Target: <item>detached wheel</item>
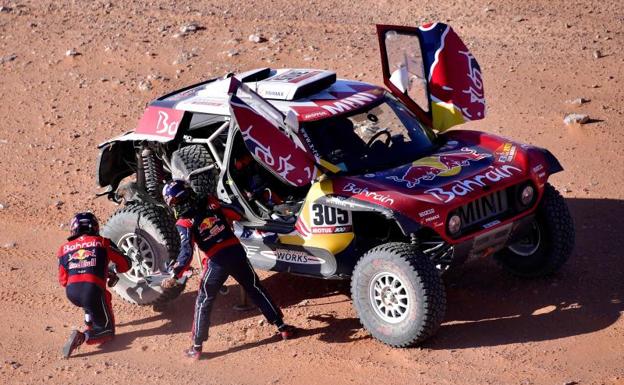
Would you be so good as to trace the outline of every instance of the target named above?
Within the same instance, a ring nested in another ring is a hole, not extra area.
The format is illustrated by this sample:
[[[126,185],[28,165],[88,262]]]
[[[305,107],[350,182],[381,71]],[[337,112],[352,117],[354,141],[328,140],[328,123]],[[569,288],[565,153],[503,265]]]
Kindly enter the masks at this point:
[[[174,178],[184,178],[192,172],[192,171],[206,167],[215,163],[209,151],[202,145],[190,145],[180,149],[174,153],[172,160],[174,171]],[[199,197],[204,197],[210,194],[215,194],[216,190],[216,184],[218,175],[216,167],[191,177],[190,182],[192,188]]]
[[[351,292],[354,306],[362,324],[375,338],[393,347],[407,347],[421,343],[436,332],[443,320],[445,314],[446,300],[444,285],[434,264],[423,254],[411,245],[404,243],[390,243],[374,247],[362,257],[355,266],[351,283]]]
[[[552,274],[561,268],[571,254],[574,247],[575,237],[573,221],[564,199],[552,185],[546,184],[544,195],[536,213],[535,219],[527,236],[496,254],[496,258],[504,269],[517,276],[531,278],[546,276]]]
[[[159,286],[149,286],[144,279],[145,276],[164,272],[169,262],[176,258],[179,247],[179,237],[175,229],[175,223],[169,212],[163,208],[151,205],[130,204],[116,211],[107,222],[102,231],[102,235],[112,240],[132,261],[132,267],[127,273],[119,274],[120,280],[112,289],[126,301],[140,305],[146,305],[163,303],[177,297],[184,290],[184,286],[180,286],[170,289],[164,289]]]

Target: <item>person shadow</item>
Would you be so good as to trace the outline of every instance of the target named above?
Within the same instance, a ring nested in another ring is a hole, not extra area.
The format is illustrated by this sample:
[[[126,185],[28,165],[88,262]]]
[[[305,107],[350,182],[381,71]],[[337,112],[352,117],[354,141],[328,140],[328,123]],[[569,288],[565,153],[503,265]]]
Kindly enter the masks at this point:
[[[492,258],[466,262],[458,271],[445,278],[447,290],[447,310],[445,320],[435,335],[420,346],[431,350],[472,348],[549,340],[591,333],[607,328],[617,321],[624,310],[624,270],[623,265],[624,201],[608,199],[566,199],[575,223],[576,246],[568,263],[554,276],[534,280],[520,279],[505,273]],[[315,279],[283,274],[272,274],[261,281],[281,308],[302,307],[313,313],[314,304],[306,304],[307,299],[334,297],[345,298],[336,302],[351,302],[348,282]],[[126,350],[135,339],[164,334],[188,333],[192,318],[196,291],[187,289],[181,296],[165,306],[154,316],[119,324],[120,327],[135,326],[165,319],[166,323],[154,328],[122,332],[107,346],[107,350]],[[299,337],[314,337],[326,343],[343,343],[370,338],[369,333],[363,333],[358,319],[321,313],[308,316],[310,320],[323,322],[322,326],[301,330]],[[237,284],[230,286],[230,293],[217,299],[212,313],[211,324],[215,326],[255,316],[261,313],[256,309],[243,312],[231,310],[239,301]],[[277,335],[210,353],[214,357],[280,341]]]

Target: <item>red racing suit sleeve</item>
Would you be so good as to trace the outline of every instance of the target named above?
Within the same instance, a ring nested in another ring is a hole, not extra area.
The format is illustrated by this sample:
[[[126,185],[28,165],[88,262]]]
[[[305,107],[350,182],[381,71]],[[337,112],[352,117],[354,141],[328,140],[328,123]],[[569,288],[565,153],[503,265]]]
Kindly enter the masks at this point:
[[[188,269],[192,261],[193,251],[193,222],[191,219],[181,218],[176,223],[176,228],[180,236],[180,249],[176,261],[173,266],[173,271],[176,278],[180,278],[184,272]]]
[[[62,248],[60,248],[57,253],[58,263],[58,279],[59,283],[62,287],[66,287],[67,286],[68,278],[68,274],[63,263],[62,256],[63,258]]]
[[[207,199],[208,207],[215,211],[220,211],[231,226],[233,221],[241,221],[242,216],[238,210],[234,206],[221,204],[217,198],[213,196],[209,196]]]
[[[119,250],[115,244],[108,239],[107,238],[105,244],[107,252],[108,260],[115,264],[115,269],[117,273],[123,273],[128,271],[132,265],[131,260]]]

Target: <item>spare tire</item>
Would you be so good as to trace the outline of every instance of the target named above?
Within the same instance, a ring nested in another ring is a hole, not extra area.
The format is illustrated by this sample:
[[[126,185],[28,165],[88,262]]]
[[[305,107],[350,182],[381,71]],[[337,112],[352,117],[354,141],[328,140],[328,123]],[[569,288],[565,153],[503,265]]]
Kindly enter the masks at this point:
[[[202,145],[189,145],[174,152],[172,156],[172,173],[174,178],[181,179],[186,179],[191,172],[214,164],[215,162],[208,150]],[[199,197],[203,197],[215,194],[218,175],[218,169],[216,167],[192,176],[190,180],[191,187]]]
[[[175,229],[175,222],[168,210],[158,206],[142,203],[132,203],[116,211],[109,219],[103,228],[102,235],[112,240],[132,261],[131,269],[127,272],[119,275],[119,282],[112,288],[118,295],[128,302],[140,305],[160,304],[177,297],[185,289],[183,284],[170,289],[164,289],[159,286],[149,286],[145,280],[145,276],[165,272],[169,262],[176,258],[180,245],[179,236]]]

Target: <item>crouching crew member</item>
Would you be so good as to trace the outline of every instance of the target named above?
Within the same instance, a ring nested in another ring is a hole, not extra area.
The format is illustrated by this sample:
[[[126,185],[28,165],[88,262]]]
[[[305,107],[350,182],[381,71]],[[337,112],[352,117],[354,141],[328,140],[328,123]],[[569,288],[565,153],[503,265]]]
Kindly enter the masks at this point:
[[[96,217],[91,212],[77,213],[71,221],[70,228],[71,235],[66,243],[60,247],[57,255],[59,263],[58,278],[61,285],[66,288],[66,294],[71,303],[84,310],[85,331],[73,330],[62,350],[63,356],[67,359],[74,350],[84,343],[89,344],[101,344],[112,339],[115,332],[115,324],[111,301],[111,294],[107,290],[107,278],[109,286],[113,286],[117,280],[116,273],[122,273],[128,271],[131,265],[130,261],[110,240],[99,235],[99,225]]]
[[[196,360],[200,358],[203,343],[207,340],[210,321],[210,312],[217,293],[230,275],[241,285],[269,322],[276,326],[283,339],[288,339],[294,336],[296,329],[284,323],[282,313],[271,299],[248,261],[245,250],[231,229],[226,217],[231,220],[241,219],[239,215],[231,209],[222,208],[217,198],[210,196],[204,199],[198,199],[190,186],[185,181],[175,180],[164,186],[163,195],[165,201],[173,210],[177,220],[176,226],[181,238],[181,249],[172,270],[173,277],[163,281],[162,286],[166,288],[173,287],[191,263],[194,243],[203,253],[203,272],[196,300],[194,318],[192,329],[192,346],[184,352],[187,357]]]

